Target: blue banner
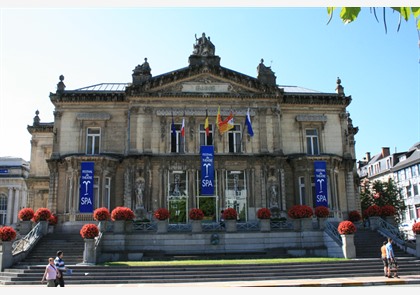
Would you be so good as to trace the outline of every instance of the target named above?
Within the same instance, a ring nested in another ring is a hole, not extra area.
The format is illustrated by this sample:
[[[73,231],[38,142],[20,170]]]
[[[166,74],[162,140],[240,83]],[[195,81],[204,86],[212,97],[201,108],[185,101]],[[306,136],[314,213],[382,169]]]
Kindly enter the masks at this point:
[[[323,206],[328,207],[327,185],[326,163],[325,161],[315,161],[314,163],[315,179],[316,198],[315,203],[315,207],[318,206]]]
[[[201,195],[214,195],[214,146],[200,146],[201,164]]]
[[[82,213],[93,213],[94,193],[94,162],[82,162],[81,165],[80,188],[79,194],[80,198],[79,211]]]

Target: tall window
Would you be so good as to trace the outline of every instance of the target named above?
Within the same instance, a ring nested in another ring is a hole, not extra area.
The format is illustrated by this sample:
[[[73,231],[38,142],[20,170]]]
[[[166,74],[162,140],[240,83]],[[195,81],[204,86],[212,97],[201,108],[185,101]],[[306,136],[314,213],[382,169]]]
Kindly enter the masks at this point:
[[[110,177],[106,177],[105,180],[105,190],[103,195],[104,197],[103,203],[102,205],[108,208],[110,208],[110,203],[111,185],[111,179]]]
[[[204,128],[204,124],[200,124],[199,137],[200,135],[200,146],[209,146],[213,145],[213,125],[211,124],[209,124],[209,135],[207,136]]]
[[[299,192],[299,204],[305,204],[305,196],[306,198],[305,189],[305,182],[304,177],[300,177],[298,178]]]
[[[247,204],[247,192],[245,179],[245,175],[244,171],[226,171],[226,179],[225,204],[225,208],[234,208],[237,212],[240,220],[245,221],[247,220],[247,210],[246,212]]]
[[[242,151],[241,148],[241,125],[237,124],[235,124],[233,128],[228,132],[229,148],[229,152],[232,153],[239,153]]]
[[[100,142],[101,132],[100,128],[87,128],[87,132],[86,149],[86,154],[91,155],[99,154],[100,152]]]
[[[180,124],[174,124],[175,126],[175,133],[172,132],[172,128],[170,128],[171,144],[171,153],[183,153],[184,151],[184,143],[185,137],[182,137],[181,134],[181,129],[182,125]]]
[[[317,129],[306,129],[306,134],[307,154],[310,155],[319,155],[319,144],[318,133]]]
[[[187,176],[187,171],[170,171],[168,177],[168,181],[169,185],[168,190],[168,209],[170,213],[169,223],[185,223],[187,220],[187,215],[188,209],[187,204],[188,196],[187,198],[188,193],[187,189],[188,185]]]
[[[95,208],[97,208],[102,207],[100,203],[99,192],[100,191],[99,188],[100,187],[99,184],[100,182],[99,177],[94,177],[94,186],[93,191],[94,189],[93,196],[94,200],[93,201]]]
[[[2,194],[0,196],[0,225],[5,225],[6,221],[7,209],[7,196]]]

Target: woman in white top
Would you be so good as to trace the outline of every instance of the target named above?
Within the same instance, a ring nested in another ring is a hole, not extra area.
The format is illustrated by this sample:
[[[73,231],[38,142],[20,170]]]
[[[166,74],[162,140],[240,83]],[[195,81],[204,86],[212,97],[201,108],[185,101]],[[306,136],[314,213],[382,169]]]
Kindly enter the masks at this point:
[[[49,263],[46,267],[41,283],[44,283],[45,280],[47,280],[47,287],[55,287],[55,280],[59,274],[59,273],[54,263],[54,258],[50,258],[48,259]]]

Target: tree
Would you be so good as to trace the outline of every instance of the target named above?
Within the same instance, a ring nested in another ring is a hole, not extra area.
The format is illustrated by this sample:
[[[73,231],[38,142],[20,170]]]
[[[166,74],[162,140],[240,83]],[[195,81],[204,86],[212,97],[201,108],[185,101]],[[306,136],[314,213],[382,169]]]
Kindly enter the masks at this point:
[[[377,180],[373,182],[366,180],[361,183],[361,202],[362,212],[364,212],[369,206],[373,205],[377,205],[381,207],[387,205],[391,205],[395,207],[396,211],[396,217],[399,221],[399,217],[404,210],[406,210],[406,207],[402,198],[401,189],[396,186],[395,182],[391,179],[389,179],[388,182],[382,182]]]
[[[397,31],[399,31],[402,19],[407,21],[413,16],[416,20],[416,26],[417,30],[420,30],[420,7],[382,7],[382,13],[385,30],[387,33],[386,13],[387,9],[392,10],[390,11],[399,13],[399,19],[398,24]],[[361,10],[361,7],[342,7],[340,13],[340,17],[345,24],[350,23],[356,20]],[[333,13],[336,7],[327,7],[327,12],[330,17],[328,23],[330,22],[333,16]],[[376,10],[381,8],[370,7],[370,10],[374,15],[377,21],[379,22],[378,18],[376,14]]]

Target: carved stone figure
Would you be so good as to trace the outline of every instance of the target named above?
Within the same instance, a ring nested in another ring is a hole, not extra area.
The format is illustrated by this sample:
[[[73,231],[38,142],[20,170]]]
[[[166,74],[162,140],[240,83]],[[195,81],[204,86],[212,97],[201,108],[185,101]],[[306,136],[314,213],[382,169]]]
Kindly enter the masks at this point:
[[[144,208],[143,197],[144,199],[144,194],[145,180],[141,177],[140,177],[136,179],[136,190],[135,188],[136,194],[136,208]]]
[[[206,37],[205,33],[202,33],[202,37],[198,38],[195,34],[196,43],[193,46],[194,50],[193,51],[193,55],[208,56],[214,56],[215,52],[215,47],[211,41],[210,42],[210,37]]]
[[[277,195],[278,195],[277,189],[277,185],[276,184],[272,184],[270,188],[270,208],[273,207],[278,207]]]

